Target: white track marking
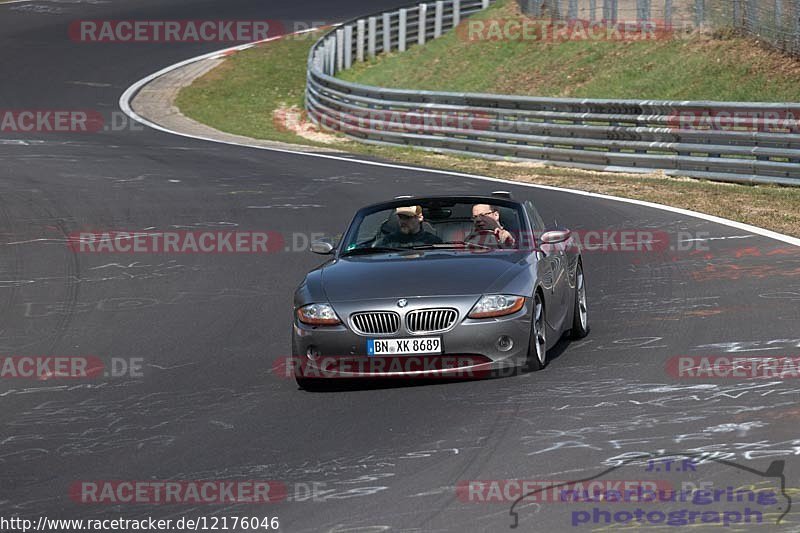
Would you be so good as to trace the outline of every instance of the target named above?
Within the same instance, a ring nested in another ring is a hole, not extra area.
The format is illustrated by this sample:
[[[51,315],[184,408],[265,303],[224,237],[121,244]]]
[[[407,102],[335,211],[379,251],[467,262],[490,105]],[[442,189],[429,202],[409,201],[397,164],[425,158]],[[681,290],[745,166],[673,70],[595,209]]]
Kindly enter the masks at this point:
[[[168,73],[184,66],[207,59],[224,57],[228,52],[244,50],[259,44],[278,39],[285,36],[276,36],[264,40],[228,48],[194,57],[177,63],[160,70],[134,83],[120,96],[119,105],[122,111],[130,118],[159,131],[187,138],[223,144],[302,156],[333,160],[378,167],[467,178],[568,193],[588,197],[620,202],[652,208],[700,219],[756,234],[772,239],[796,246],[800,246],[800,239],[762,228],[711,215],[651,202],[565,188],[521,182],[494,177],[410,166],[357,159],[352,156],[343,156],[306,152],[227,141],[170,130],[152,122],[137,114],[131,107],[130,102],[143,86]],[[310,28],[290,35],[312,32],[321,28]]]

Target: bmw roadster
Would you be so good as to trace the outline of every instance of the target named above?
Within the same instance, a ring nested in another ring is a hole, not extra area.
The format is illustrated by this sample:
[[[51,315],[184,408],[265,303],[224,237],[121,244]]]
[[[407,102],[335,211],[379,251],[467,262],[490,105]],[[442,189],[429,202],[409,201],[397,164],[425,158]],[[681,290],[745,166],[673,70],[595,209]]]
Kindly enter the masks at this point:
[[[324,240],[311,244],[314,252],[332,257],[307,275],[294,294],[293,343],[294,374],[300,387],[311,388],[322,379],[339,377],[462,375],[479,370],[519,367],[540,371],[547,363],[547,352],[566,332],[579,339],[589,332],[585,282],[580,249],[568,229],[547,229],[532,201],[516,202],[508,193],[498,192],[488,196],[403,197],[359,209],[339,244]]]

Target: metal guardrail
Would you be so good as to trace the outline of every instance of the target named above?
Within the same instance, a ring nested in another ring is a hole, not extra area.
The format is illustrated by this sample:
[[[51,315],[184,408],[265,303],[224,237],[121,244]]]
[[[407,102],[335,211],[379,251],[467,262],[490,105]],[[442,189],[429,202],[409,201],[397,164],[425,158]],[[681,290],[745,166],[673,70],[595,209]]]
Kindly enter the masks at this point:
[[[689,101],[618,100],[528,97],[521,96],[405,90],[360,85],[336,78],[336,73],[385,51],[402,51],[412,44],[423,44],[455,26],[463,19],[489,6],[490,0],[440,0],[349,21],[323,36],[310,50],[307,75],[306,106],[310,119],[323,128],[339,132],[363,142],[398,145],[491,158],[535,160],[553,165],[607,171],[638,172],[662,172],[667,175],[696,177],[720,181],[800,186],[800,104]]]

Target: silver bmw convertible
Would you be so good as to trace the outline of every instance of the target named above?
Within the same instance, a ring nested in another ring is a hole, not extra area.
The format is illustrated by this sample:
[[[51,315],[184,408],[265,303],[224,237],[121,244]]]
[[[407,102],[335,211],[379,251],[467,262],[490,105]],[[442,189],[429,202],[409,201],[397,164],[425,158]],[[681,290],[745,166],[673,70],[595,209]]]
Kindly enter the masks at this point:
[[[391,201],[367,206],[358,211],[338,244],[325,239],[312,243],[311,250],[332,257],[307,275],[294,294],[293,347],[294,375],[301,388],[311,389],[332,377],[451,377],[483,375],[490,370],[526,367],[533,372],[546,367],[548,350],[568,331],[574,339],[584,337],[589,331],[585,282],[580,248],[568,229],[547,229],[532,201],[515,201],[508,192],[496,192],[486,196],[451,196],[399,197]]]

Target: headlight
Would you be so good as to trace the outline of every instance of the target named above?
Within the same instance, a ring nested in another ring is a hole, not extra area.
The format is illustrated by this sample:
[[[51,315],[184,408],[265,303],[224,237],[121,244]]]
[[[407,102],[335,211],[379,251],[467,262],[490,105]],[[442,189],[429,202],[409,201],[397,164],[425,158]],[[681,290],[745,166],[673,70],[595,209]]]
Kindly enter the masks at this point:
[[[487,318],[503,316],[515,313],[524,307],[524,297],[509,295],[484,295],[476,304],[468,315],[469,318]]]
[[[332,307],[328,304],[310,304],[297,309],[297,317],[300,322],[309,325],[339,325],[341,322]]]

